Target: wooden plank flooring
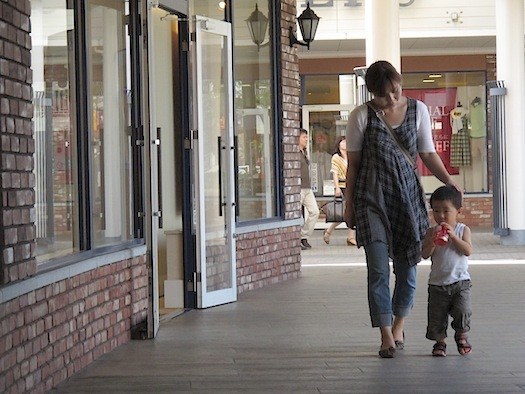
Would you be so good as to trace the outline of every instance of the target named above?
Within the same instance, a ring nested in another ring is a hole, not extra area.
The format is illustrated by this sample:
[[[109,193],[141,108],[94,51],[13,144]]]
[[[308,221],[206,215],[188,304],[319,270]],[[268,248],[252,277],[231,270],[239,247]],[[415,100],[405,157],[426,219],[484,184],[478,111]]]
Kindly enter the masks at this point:
[[[317,230],[312,242],[313,249],[303,252],[303,266],[301,278],[240,295],[237,302],[205,310],[193,310],[162,323],[157,339],[131,342],[104,356],[52,391],[60,393],[167,393],[184,392],[207,393],[525,393],[525,264],[494,264],[495,259],[525,259],[525,247],[503,247],[491,233],[474,233],[475,253],[471,258],[473,316],[470,337],[474,352],[466,358],[458,354],[450,331],[447,358],[431,357],[432,342],[425,339],[426,319],[426,283],[429,271],[429,265],[419,265],[416,304],[406,326],[406,348],[394,359],[380,359],[377,354],[379,343],[379,331],[370,327],[366,295],[366,273],[363,250],[346,246],[344,242],[345,230],[337,231],[328,247],[322,242],[321,231]]]

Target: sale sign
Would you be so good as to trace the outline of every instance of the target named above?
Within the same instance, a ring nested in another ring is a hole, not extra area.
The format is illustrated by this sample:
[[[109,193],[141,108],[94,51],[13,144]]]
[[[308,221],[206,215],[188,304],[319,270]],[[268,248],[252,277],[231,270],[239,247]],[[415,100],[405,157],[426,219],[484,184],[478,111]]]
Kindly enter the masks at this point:
[[[403,93],[407,96],[419,100],[426,104],[430,114],[434,144],[437,152],[444,164],[449,174],[454,175],[459,174],[459,168],[450,166],[450,153],[452,130],[450,112],[456,107],[456,88],[415,89],[408,89],[404,88]],[[422,162],[418,156],[418,168],[422,176],[432,175]]]

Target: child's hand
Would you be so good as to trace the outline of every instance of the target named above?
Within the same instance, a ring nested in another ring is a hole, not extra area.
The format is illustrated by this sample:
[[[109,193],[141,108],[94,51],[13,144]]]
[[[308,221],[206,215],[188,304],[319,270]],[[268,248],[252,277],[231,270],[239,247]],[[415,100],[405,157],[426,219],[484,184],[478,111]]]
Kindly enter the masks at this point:
[[[454,240],[452,239],[457,238],[453,227],[449,224],[445,222],[442,222],[440,225],[445,229],[449,237],[449,240]]]
[[[441,222],[438,226],[435,227],[441,228],[439,227],[444,228],[446,229],[448,234],[452,233],[454,230],[452,226],[445,222]]]

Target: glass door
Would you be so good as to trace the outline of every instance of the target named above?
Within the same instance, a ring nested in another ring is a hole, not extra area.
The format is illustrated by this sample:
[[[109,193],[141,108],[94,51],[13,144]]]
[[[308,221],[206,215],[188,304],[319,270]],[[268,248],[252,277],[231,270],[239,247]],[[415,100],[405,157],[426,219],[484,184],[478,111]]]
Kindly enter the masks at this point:
[[[195,16],[196,48],[192,66],[196,84],[194,91],[196,101],[194,117],[193,137],[194,161],[197,167],[194,171],[194,222],[197,246],[197,271],[195,280],[197,291],[197,307],[204,308],[237,300],[235,246],[233,235],[234,227],[234,183],[233,104],[231,24],[203,17]]]
[[[308,152],[311,164],[311,172],[312,190],[317,197],[322,197],[333,196],[334,192],[334,187],[332,175],[330,171],[331,167],[331,160],[332,156],[335,152],[335,143],[338,137],[346,135],[346,126],[350,112],[354,109],[354,105],[349,104],[341,105],[304,105],[302,108],[302,122],[303,128],[307,130],[309,137]]]

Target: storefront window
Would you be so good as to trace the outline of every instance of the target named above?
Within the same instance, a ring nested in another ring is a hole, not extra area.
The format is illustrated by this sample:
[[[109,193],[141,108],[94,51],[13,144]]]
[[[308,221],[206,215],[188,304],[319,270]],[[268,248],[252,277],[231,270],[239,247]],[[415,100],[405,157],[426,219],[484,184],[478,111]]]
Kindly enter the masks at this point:
[[[332,197],[335,191],[331,166],[332,157],[336,150],[335,144],[338,137],[346,135],[346,126],[349,114],[355,106],[355,88],[356,84],[354,75],[305,75],[303,79],[303,99],[301,108],[302,114],[302,127],[308,131],[309,139],[308,151],[310,156],[310,162],[312,190],[317,197]]]
[[[95,246],[110,245],[132,238],[132,219],[130,210],[131,158],[130,108],[129,63],[129,46],[127,28],[124,23],[125,19],[127,2],[114,0],[92,0],[87,2],[88,24],[88,35],[90,87],[91,141],[91,178],[94,237]]]
[[[487,157],[487,141],[485,72],[449,72],[445,73],[403,73],[404,85],[403,90],[406,95],[423,101],[428,107],[432,122],[432,132],[436,149],[447,169],[453,177],[455,182],[466,192],[488,192]],[[425,190],[430,191],[438,187],[440,183],[423,165],[419,159],[422,182]]]
[[[309,105],[334,104],[340,104],[340,90],[339,75],[307,75],[303,77],[302,85],[302,104]]]
[[[58,1],[31,0],[32,43],[31,58],[33,74],[33,105],[34,111],[33,126],[35,145],[34,173],[35,177],[35,222],[37,246],[36,253],[37,262],[70,254],[78,249],[77,237],[78,233],[77,210],[77,152],[76,133],[74,120],[75,96],[73,85],[75,71],[73,39],[73,10],[68,9],[66,0]]]
[[[64,0],[31,0],[33,93],[35,152],[35,198],[36,258],[39,263],[80,251],[130,240],[133,236],[132,191],[132,152],[130,115],[131,107],[130,47],[127,20],[129,2],[122,0],[106,0],[88,1],[86,5],[87,49],[74,47],[80,41],[75,26],[75,3]],[[78,64],[80,58],[88,59],[88,72],[83,77]],[[79,156],[86,144],[90,152],[90,167]],[[80,180],[90,179],[90,185],[84,184],[80,190]],[[78,99],[87,96],[87,107]],[[91,222],[88,213],[92,212]]]
[[[252,38],[249,31],[247,21],[255,11],[261,19],[267,18],[271,22],[270,2],[246,1],[233,3],[234,19],[234,76],[235,80],[234,95],[236,141],[237,151],[238,199],[238,218],[240,222],[272,217],[276,215],[276,148],[273,115],[272,61],[271,48],[272,33],[269,23],[259,30],[260,35],[259,46]]]
[[[427,105],[432,120],[433,136],[437,152],[456,183],[468,193],[488,192],[487,134],[486,109],[486,74],[482,71],[469,72],[417,73],[403,73],[403,91],[405,95],[421,100]],[[319,196],[327,196],[331,187],[324,187],[330,184],[328,157],[333,150],[329,143],[337,137],[338,128],[328,112],[323,112],[333,104],[356,103],[354,97],[348,97],[347,92],[356,90],[355,81],[349,86],[347,76],[305,75],[303,79],[303,94],[302,109],[309,112],[308,119],[303,114],[303,127],[309,128],[312,159],[312,174],[315,192]],[[441,184],[418,160],[422,177],[422,182],[425,190],[432,191]],[[313,110],[318,111],[317,115],[313,115]]]

